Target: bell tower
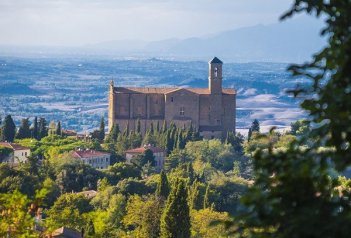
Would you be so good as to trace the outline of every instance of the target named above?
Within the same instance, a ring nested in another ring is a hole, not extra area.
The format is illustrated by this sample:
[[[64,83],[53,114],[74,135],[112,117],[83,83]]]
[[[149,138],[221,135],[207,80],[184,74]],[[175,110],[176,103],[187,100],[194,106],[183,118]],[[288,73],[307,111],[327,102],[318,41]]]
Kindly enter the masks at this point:
[[[214,57],[209,63],[209,89],[211,94],[222,94],[222,68],[223,62],[216,57]]]
[[[111,80],[109,86],[109,100],[108,117],[108,125],[109,131],[110,133],[110,129],[111,130],[115,120],[115,106],[114,89],[114,82],[115,81]]]

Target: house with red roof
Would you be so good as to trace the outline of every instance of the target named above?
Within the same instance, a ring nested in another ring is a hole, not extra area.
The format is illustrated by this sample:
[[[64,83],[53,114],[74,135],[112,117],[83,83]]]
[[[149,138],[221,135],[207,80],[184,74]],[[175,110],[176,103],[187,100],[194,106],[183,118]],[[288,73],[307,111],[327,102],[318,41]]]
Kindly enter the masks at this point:
[[[93,150],[88,150],[78,149],[73,152],[73,157],[82,161],[83,163],[91,165],[93,168],[100,169],[106,169],[110,164],[110,159],[111,155],[110,153]]]
[[[12,164],[26,163],[28,161],[28,157],[29,157],[31,153],[30,148],[22,146],[18,144],[6,142],[0,142],[0,147],[7,148],[11,151],[9,154],[3,155],[0,154],[0,157],[2,157],[0,162],[4,162]]]
[[[166,152],[164,149],[152,146],[153,145],[144,145],[143,147],[132,149],[126,151],[126,163],[127,163],[131,164],[131,160],[136,156],[144,154],[147,149],[151,150],[152,151],[155,158],[156,165],[155,166],[158,171],[160,171],[162,170],[164,166],[164,162],[166,154]]]

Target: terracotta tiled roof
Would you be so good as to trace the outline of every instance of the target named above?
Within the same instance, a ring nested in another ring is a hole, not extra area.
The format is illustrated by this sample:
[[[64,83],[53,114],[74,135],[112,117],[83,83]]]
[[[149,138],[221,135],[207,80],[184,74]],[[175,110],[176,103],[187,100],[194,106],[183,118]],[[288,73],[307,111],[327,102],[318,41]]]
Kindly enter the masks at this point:
[[[0,142],[0,144],[1,146],[9,148],[15,150],[13,151],[24,150],[30,150],[30,148],[22,146],[18,144],[11,143],[5,142]]]
[[[109,155],[110,155],[110,153],[97,151],[93,150],[77,150],[73,152],[73,156],[76,158],[91,158],[100,156]]]
[[[155,94],[165,94],[178,90],[183,88],[163,88],[152,87],[154,88],[148,87],[115,87],[114,90],[115,93],[136,93]],[[204,95],[209,95],[210,93],[209,89],[207,88],[184,88],[186,90],[197,94]],[[234,89],[223,89],[223,94],[236,94],[236,90]]]
[[[130,153],[141,154],[145,152],[145,150],[149,149],[154,153],[165,152],[165,150],[161,148],[149,146],[144,146],[146,147],[143,147],[127,150],[126,153]]]

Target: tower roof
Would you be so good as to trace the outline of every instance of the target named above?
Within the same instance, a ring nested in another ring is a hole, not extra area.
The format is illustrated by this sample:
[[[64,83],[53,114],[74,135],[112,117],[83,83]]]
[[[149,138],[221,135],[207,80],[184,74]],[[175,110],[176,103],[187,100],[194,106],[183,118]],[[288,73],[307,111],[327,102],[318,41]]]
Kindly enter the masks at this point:
[[[213,63],[216,64],[223,64],[223,62],[216,57],[215,57],[208,63],[213,64]]]

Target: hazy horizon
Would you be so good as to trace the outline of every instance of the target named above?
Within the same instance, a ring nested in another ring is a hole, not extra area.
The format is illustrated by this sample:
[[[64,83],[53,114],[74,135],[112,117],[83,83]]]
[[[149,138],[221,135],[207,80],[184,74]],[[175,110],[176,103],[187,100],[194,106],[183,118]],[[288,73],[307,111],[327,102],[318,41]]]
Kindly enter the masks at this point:
[[[50,1],[38,0],[0,0],[0,15],[2,19],[0,23],[1,38],[0,45],[5,45],[29,47],[33,46],[60,47],[79,47],[104,42],[114,41],[137,40],[149,42],[173,38],[182,39],[194,37],[209,36],[217,33],[261,24],[266,25],[277,23],[281,15],[290,8],[291,0],[271,0],[263,2],[259,0],[239,0],[235,1],[223,0],[218,1],[210,0],[194,0],[190,1],[180,0],[151,0],[147,1],[135,0],[128,1],[94,0],[83,1],[79,0],[70,1],[66,0],[54,0]]]

